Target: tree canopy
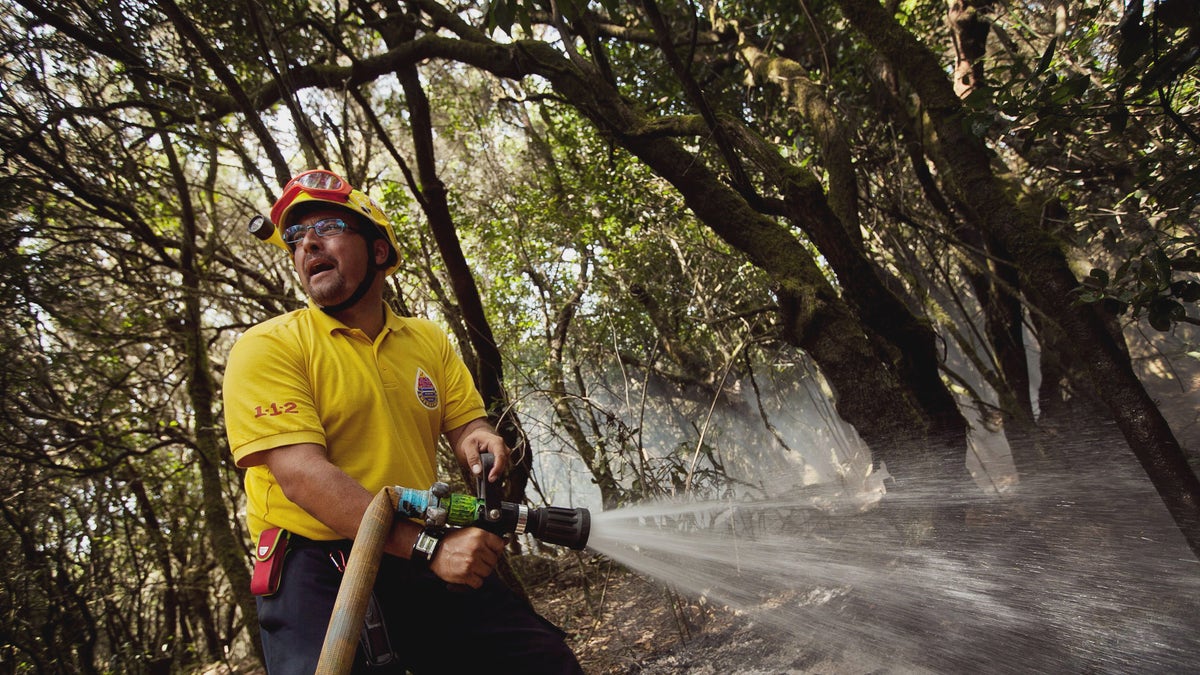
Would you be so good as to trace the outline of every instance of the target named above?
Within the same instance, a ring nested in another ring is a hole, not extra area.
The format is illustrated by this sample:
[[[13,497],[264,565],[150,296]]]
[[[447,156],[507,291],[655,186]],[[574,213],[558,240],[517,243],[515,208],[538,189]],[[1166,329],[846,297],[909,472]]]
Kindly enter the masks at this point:
[[[516,497],[583,489],[605,508],[659,495],[754,484],[765,465],[847,489],[886,466],[890,491],[931,484],[949,492],[978,489],[964,458],[983,427],[1001,425],[1018,475],[1036,474],[1062,460],[1054,434],[1104,421],[1115,424],[1194,550],[1200,553],[1200,484],[1178,432],[1195,418],[1167,418],[1132,365],[1130,338],[1140,329],[1179,336],[1187,367],[1197,360],[1200,166],[1200,18],[1188,0],[1108,4],[871,1],[599,2],[267,2],[5,1],[0,36],[0,303],[3,337],[0,539],[20,561],[0,581],[5,607],[0,672],[165,672],[223,659],[255,635],[240,479],[225,442],[219,398],[225,354],[243,329],[304,302],[286,261],[245,233],[248,219],[266,211],[290,175],[317,166],[336,170],[385,205],[405,250],[388,294],[397,310],[438,318],[457,340],[498,425],[523,459],[509,486]],[[844,456],[846,428],[870,451],[866,463]]]

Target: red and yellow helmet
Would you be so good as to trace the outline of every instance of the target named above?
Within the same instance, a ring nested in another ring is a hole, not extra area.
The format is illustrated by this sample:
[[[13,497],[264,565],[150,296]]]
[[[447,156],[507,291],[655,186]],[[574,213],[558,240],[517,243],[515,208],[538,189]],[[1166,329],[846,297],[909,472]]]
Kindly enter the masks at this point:
[[[310,202],[323,202],[345,209],[362,216],[377,228],[391,248],[390,264],[385,270],[385,276],[394,273],[399,267],[399,246],[393,229],[384,212],[374,200],[331,171],[319,169],[304,172],[292,178],[284,187],[282,195],[275,203],[270,212],[270,228],[266,220],[259,216],[251,221],[250,231],[264,241],[276,245],[291,254],[293,250],[283,239],[282,232],[288,225],[288,217],[296,206]]]

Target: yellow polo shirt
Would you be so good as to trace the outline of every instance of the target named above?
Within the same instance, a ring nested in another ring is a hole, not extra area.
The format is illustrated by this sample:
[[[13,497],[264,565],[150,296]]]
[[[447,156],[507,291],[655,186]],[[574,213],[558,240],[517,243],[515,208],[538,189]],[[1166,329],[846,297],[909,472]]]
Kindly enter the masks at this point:
[[[436,478],[436,445],[440,434],[486,415],[482,401],[462,360],[441,329],[428,320],[398,317],[388,309],[384,328],[375,340],[321,312],[310,301],[310,306],[267,321],[248,330],[236,343],[229,355],[223,385],[224,412],[230,448],[239,466],[255,452],[298,443],[316,443],[326,447],[330,460],[373,494],[389,484],[426,490]],[[261,531],[275,525],[317,541],[342,538],[285,497],[278,483],[265,465],[249,466],[245,476],[248,526],[255,541]]]

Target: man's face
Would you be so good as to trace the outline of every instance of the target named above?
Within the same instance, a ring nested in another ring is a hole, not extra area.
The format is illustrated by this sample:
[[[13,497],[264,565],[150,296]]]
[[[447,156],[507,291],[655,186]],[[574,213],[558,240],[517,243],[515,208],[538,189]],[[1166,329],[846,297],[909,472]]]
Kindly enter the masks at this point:
[[[293,261],[304,290],[320,306],[333,306],[349,298],[366,274],[375,273],[363,237],[359,232],[361,225],[358,218],[341,209],[333,208],[310,211],[292,224],[309,226],[323,219],[336,218],[343,220],[348,226],[344,232],[333,236],[320,237],[311,229],[306,231],[302,239],[296,243],[293,253]]]

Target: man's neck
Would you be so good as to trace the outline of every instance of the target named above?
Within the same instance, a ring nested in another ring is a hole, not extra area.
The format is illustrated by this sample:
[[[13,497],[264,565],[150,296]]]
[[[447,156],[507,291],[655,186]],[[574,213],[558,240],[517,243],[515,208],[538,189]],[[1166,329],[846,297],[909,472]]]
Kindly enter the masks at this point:
[[[360,330],[368,336],[372,341],[377,338],[386,323],[384,306],[381,298],[372,299],[370,294],[353,306],[332,316],[337,319],[348,327]]]

